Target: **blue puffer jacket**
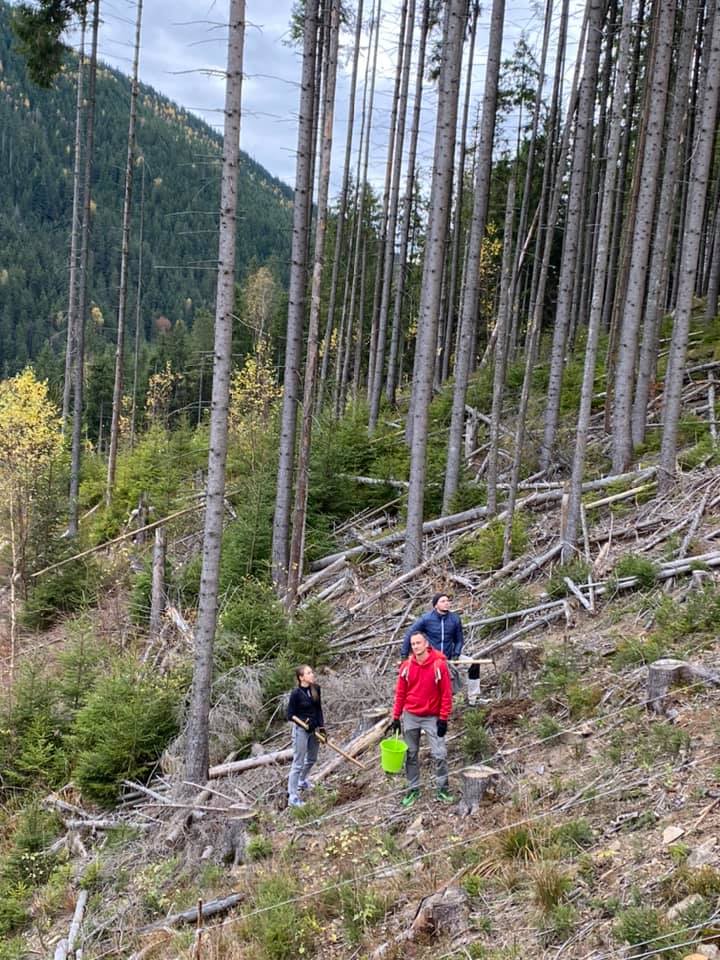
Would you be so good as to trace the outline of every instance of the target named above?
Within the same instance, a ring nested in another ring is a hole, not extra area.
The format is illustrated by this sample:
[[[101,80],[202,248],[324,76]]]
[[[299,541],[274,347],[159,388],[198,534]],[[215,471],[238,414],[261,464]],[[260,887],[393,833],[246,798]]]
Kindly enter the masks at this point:
[[[462,624],[459,616],[452,611],[442,615],[433,608],[414,622],[407,631],[403,641],[401,654],[404,659],[409,655],[411,649],[410,638],[415,633],[420,632],[425,634],[431,646],[436,650],[442,653],[450,660],[459,657],[464,641]]]

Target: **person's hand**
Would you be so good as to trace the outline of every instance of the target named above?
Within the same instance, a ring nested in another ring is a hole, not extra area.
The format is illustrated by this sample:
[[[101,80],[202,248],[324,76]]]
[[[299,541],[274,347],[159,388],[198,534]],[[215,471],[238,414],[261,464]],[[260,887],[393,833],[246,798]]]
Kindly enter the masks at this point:
[[[400,734],[401,730],[401,723],[399,718],[397,719],[393,719],[393,721],[390,729],[391,733],[395,735]]]
[[[438,719],[436,725],[437,733],[438,737],[442,738],[446,735],[448,726],[447,720]]]
[[[324,726],[320,726],[314,729],[314,733],[318,736],[323,737],[321,738],[327,739],[327,734],[326,730]]]

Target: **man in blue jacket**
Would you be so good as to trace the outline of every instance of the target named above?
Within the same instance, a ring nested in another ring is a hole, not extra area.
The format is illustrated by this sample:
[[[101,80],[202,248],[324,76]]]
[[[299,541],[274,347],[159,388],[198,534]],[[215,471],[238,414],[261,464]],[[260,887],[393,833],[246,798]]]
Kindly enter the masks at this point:
[[[436,650],[444,654],[449,661],[457,659],[461,652],[464,641],[462,624],[459,616],[450,611],[451,599],[446,593],[436,593],[432,598],[432,609],[420,617],[410,626],[405,635],[402,646],[402,659],[408,658],[411,648],[410,639],[414,633],[423,633],[427,638],[431,646]]]

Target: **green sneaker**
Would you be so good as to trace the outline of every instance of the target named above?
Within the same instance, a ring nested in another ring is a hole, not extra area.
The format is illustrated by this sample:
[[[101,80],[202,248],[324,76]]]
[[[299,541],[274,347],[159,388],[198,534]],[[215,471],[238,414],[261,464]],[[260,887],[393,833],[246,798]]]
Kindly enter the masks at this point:
[[[407,808],[411,807],[420,796],[420,791],[417,789],[410,789],[405,795],[401,801],[402,805]]]
[[[439,788],[436,793],[436,799],[440,802],[448,804],[451,804],[455,802],[455,797],[448,792],[447,788]]]

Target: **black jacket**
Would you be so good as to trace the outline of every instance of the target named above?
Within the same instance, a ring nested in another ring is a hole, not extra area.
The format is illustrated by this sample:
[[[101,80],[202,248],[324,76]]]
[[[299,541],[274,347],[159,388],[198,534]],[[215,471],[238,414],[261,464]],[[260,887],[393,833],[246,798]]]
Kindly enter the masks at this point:
[[[449,661],[458,658],[462,650],[464,641],[462,624],[459,616],[451,611],[445,614],[441,614],[433,608],[414,622],[406,632],[401,649],[402,658],[407,658],[411,649],[410,639],[413,634],[419,632],[425,634],[431,646],[436,650],[444,654]]]
[[[312,698],[311,689],[298,686],[291,692],[288,704],[287,719],[291,721],[292,715],[297,717],[310,725],[311,729],[324,726],[324,722],[321,703],[320,687],[315,684],[314,689],[317,699]]]

